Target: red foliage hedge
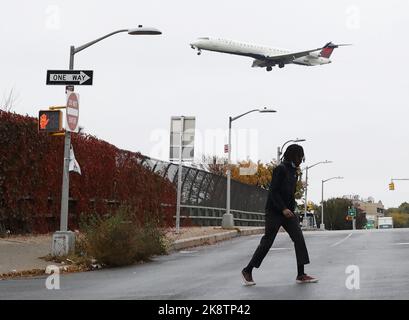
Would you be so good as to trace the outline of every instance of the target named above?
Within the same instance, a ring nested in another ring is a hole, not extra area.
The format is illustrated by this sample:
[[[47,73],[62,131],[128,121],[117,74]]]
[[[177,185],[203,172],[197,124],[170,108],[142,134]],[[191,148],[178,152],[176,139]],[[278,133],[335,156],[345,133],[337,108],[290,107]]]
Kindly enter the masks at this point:
[[[0,110],[0,227],[8,229],[15,233],[33,232],[42,233],[58,230],[60,221],[60,211],[62,180],[64,137],[53,137],[37,132],[38,119]],[[142,221],[147,215],[158,215],[166,226],[172,225],[176,195],[173,184],[139,164],[143,156],[139,153],[135,153],[119,149],[108,143],[89,135],[73,134],[71,140],[77,160],[81,168],[82,175],[70,172],[69,230],[77,229],[80,215],[93,213],[104,214],[109,213],[120,204],[132,205]]]

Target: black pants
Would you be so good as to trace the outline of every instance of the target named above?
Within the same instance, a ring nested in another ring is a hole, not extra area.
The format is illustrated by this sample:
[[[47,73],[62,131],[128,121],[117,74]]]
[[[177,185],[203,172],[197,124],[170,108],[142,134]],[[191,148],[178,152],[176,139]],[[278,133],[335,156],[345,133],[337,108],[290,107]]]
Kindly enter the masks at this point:
[[[294,243],[296,255],[297,265],[302,265],[310,263],[307,249],[301,229],[299,225],[299,221],[298,217],[288,218],[285,217],[281,214],[268,212],[265,216],[265,233],[260,242],[250,262],[251,266],[258,268],[271,247],[281,226],[285,229]]]

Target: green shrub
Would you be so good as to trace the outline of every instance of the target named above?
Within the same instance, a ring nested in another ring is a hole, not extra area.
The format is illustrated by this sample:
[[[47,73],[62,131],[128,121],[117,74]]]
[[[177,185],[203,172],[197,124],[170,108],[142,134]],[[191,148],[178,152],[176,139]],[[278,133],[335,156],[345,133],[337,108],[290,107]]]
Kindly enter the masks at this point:
[[[158,227],[158,223],[157,223],[152,219],[144,222],[143,226],[139,225],[137,236],[137,249],[135,253],[135,261],[144,261],[149,260],[150,257],[154,255],[159,255],[166,254],[167,250],[168,243],[167,243],[164,230]]]
[[[113,214],[107,217],[101,217],[97,215],[89,216],[88,220],[81,223],[81,227],[84,237],[76,250],[77,254],[95,258],[97,262],[109,266],[122,266],[131,264],[138,261],[145,261],[154,255],[166,253],[166,242],[164,232],[159,226],[159,222],[154,219],[147,219],[144,223],[138,222],[135,218],[136,215],[127,207],[122,206]]]

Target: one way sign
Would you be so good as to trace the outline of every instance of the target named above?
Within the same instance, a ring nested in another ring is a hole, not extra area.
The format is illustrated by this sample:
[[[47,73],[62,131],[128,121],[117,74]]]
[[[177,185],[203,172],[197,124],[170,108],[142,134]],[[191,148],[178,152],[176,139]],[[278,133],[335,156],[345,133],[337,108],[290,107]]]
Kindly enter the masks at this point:
[[[92,85],[93,79],[93,70],[47,70],[47,75],[46,84],[49,85]]]

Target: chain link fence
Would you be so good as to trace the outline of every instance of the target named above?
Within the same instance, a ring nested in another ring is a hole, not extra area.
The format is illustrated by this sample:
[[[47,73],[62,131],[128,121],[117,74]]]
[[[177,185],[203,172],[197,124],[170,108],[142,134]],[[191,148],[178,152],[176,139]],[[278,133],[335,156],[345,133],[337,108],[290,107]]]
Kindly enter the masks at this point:
[[[226,210],[226,201],[227,179],[225,176],[219,175],[197,168],[186,166],[182,167],[181,219],[191,219],[194,224],[199,225],[221,225],[222,216]],[[235,221],[235,225],[240,226],[264,226],[264,212],[265,204],[267,199],[268,191],[259,187],[253,186],[236,181],[231,179],[231,210]],[[151,158],[145,156],[141,161],[141,164],[163,177],[169,179],[177,187],[179,165],[174,163],[167,162]]]

